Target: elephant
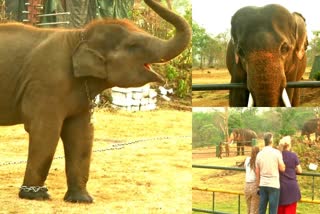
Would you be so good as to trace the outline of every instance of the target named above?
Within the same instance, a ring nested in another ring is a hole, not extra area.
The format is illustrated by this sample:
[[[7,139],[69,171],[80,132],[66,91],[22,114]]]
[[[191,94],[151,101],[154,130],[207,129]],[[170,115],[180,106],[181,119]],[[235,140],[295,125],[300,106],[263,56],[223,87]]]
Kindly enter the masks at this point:
[[[316,140],[318,140],[318,136],[320,135],[320,119],[318,118],[314,118],[316,119],[311,119],[307,121],[303,124],[303,126],[301,130],[301,136],[307,135],[309,141],[311,141],[310,138],[310,134],[315,133]]]
[[[306,68],[306,51],[308,44],[305,19],[301,14],[295,12],[291,13],[285,8],[276,4],[272,4],[262,7],[257,7],[249,6],[239,9],[233,16],[231,22],[231,39],[228,44],[227,50],[226,61],[227,67],[231,76],[231,83],[244,83],[246,88],[240,88],[230,89],[229,98],[229,105],[233,107],[255,106],[259,107],[296,106],[300,105],[300,92],[299,88],[286,88],[288,82],[301,80]]]
[[[253,130],[244,128],[237,128],[233,129],[228,141],[229,144],[235,142],[236,142],[237,146],[237,155],[240,155],[240,149],[241,151],[241,155],[244,155],[244,146],[252,146],[252,139],[257,139],[257,135]]]
[[[68,202],[91,203],[93,200],[86,187],[88,181],[93,139],[93,125],[91,119],[93,99],[98,94],[104,90],[115,86],[122,87],[139,87],[150,82],[163,82],[163,77],[152,70],[150,64],[167,62],[181,53],[189,45],[191,38],[191,29],[186,20],[153,0],[144,0],[144,2],[160,16],[176,28],[175,34],[168,40],[161,39],[147,33],[127,20],[96,20],[81,29],[58,29],[38,28],[18,23],[6,23],[0,25],[0,125],[8,126],[22,123],[29,136],[29,145],[27,163],[23,183],[19,192],[19,198],[45,200],[51,198],[48,189],[44,186],[52,161],[58,141],[61,137],[64,146],[67,187],[64,200]]]

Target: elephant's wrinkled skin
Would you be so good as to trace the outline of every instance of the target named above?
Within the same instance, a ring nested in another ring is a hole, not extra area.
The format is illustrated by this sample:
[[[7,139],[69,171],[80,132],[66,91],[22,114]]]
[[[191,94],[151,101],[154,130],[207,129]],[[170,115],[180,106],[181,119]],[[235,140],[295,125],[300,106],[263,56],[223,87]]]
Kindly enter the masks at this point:
[[[307,135],[309,141],[310,139],[310,134],[315,133],[316,139],[317,141],[319,134],[320,136],[320,119],[316,118],[315,119],[311,119],[307,121],[303,124],[303,126],[301,130],[301,136]]]
[[[257,135],[254,131],[250,129],[240,128],[237,128],[233,129],[228,141],[230,143],[234,141],[237,145],[237,155],[244,155],[244,146],[252,146],[252,139],[257,139]],[[240,152],[241,149],[241,154]]]
[[[308,45],[305,20],[300,13],[291,13],[286,9],[279,5],[272,4],[261,7],[245,7],[238,10],[232,18],[231,25],[231,34],[232,38],[228,45],[226,61],[228,69],[231,75],[231,83],[245,83],[248,89],[230,89],[229,106],[247,106],[248,103],[249,91],[252,95],[255,106],[284,106],[283,102],[281,98],[282,91],[286,87],[286,83],[290,81],[300,81],[305,70],[306,64],[306,56],[305,51]],[[292,106],[298,106],[300,101],[299,89],[292,89],[287,89],[289,99]]]
[[[23,185],[27,187],[40,187],[44,185],[55,151],[59,138],[63,141],[66,162],[66,173],[68,189],[64,199],[73,202],[92,202],[92,198],[87,191],[86,186],[88,179],[93,136],[93,128],[90,122],[90,100],[103,90],[114,86],[125,87],[136,87],[141,86],[149,82],[162,81],[162,77],[150,70],[149,64],[168,61],[182,52],[187,46],[190,41],[191,34],[190,27],[184,19],[151,0],[144,1],[163,18],[174,25],[176,29],[176,35],[167,41],[155,37],[144,32],[128,21],[115,20],[111,21],[103,20],[96,21],[81,29],[66,30],[60,29],[41,29],[16,23],[0,24],[0,125],[24,124],[25,129],[29,134],[29,147],[28,158]],[[46,199],[50,196],[46,191],[30,192],[20,190],[19,197],[30,199]]]

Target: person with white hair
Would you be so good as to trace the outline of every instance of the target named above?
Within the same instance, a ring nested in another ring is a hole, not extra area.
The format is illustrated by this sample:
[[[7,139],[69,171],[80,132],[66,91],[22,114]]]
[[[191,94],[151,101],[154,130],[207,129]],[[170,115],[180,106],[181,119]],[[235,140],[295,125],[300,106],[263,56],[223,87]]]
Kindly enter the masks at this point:
[[[296,214],[297,202],[301,199],[301,195],[299,186],[297,181],[296,174],[302,173],[302,169],[298,158],[296,154],[291,151],[291,136],[285,136],[280,140],[279,144],[279,148],[282,152],[283,160],[286,166],[285,171],[280,173],[280,196],[279,201],[278,214]]]

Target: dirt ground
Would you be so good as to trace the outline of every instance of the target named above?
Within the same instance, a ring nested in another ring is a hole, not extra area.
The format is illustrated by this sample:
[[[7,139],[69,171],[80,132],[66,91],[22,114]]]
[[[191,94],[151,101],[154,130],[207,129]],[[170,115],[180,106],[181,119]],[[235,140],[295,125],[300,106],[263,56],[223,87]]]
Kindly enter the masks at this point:
[[[216,90],[214,91],[196,91],[192,92],[192,107],[217,107],[228,106],[229,92],[228,90]],[[229,73],[227,69],[206,69],[202,70],[192,70],[192,84],[204,84],[225,83],[230,83],[231,78]],[[301,91],[301,102],[300,106],[304,107],[313,106],[320,106],[320,88],[302,88]],[[307,70],[303,77],[303,79],[307,80],[309,76],[310,70],[312,68],[307,68]]]
[[[46,183],[51,195],[51,201],[31,201],[18,198],[18,190],[22,183],[26,164],[28,145],[28,136],[21,125],[6,127],[0,127],[0,213],[108,213],[190,213],[192,200],[191,186],[192,182],[191,163],[191,120],[192,115],[190,111],[164,110],[159,110],[148,112],[137,112],[133,113],[117,111],[108,111],[100,110],[95,113],[95,137],[88,186],[88,190],[94,199],[94,204],[73,204],[64,202],[63,197],[66,191],[66,179],[64,169],[64,163],[62,143],[59,143]],[[122,143],[138,141],[127,145]]]

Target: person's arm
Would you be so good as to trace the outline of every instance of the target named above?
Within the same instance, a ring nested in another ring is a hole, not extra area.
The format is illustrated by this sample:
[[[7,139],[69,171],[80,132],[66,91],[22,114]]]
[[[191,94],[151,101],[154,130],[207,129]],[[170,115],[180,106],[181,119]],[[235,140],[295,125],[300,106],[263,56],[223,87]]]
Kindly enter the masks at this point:
[[[258,187],[260,184],[260,170],[258,166],[256,165],[255,172],[256,176],[256,180]]]
[[[295,169],[297,174],[301,174],[302,172],[302,168],[300,164],[298,165],[297,165]]]
[[[283,161],[282,157],[281,155],[281,159],[279,161],[278,167],[280,172],[284,172],[285,170],[285,165]]]

